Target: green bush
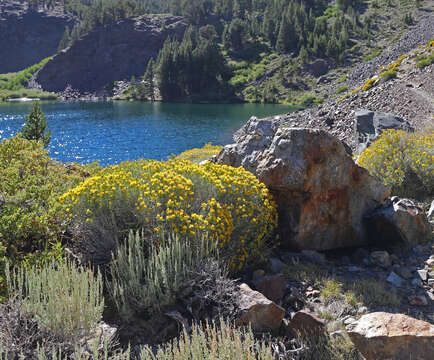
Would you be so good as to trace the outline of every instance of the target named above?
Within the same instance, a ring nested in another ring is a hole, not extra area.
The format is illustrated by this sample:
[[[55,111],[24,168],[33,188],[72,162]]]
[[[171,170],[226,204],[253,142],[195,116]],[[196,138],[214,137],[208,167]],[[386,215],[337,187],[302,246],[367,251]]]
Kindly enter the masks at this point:
[[[11,274],[7,271],[9,293],[11,298],[16,296],[23,301],[24,308],[33,315],[40,326],[61,338],[80,338],[89,335],[101,319],[104,306],[104,301],[102,291],[102,278],[99,273],[95,275],[91,270],[80,267],[71,262],[57,263],[53,262],[42,267],[36,266],[21,266],[14,269]]]
[[[337,95],[348,91],[348,86],[344,85],[342,85],[337,88],[336,93]]]
[[[317,106],[321,104],[323,100],[322,98],[313,94],[303,94],[297,101],[297,105],[303,107]]]
[[[424,54],[422,55],[417,57],[416,59],[417,63],[417,67],[421,69],[434,63],[434,53],[428,54],[430,55]]]
[[[397,71],[395,70],[388,70],[383,72],[379,74],[380,78],[384,81],[388,81],[389,80],[397,77]]]
[[[146,237],[158,239],[158,233],[172,231],[186,238],[209,234],[211,239],[218,241],[221,255],[230,261],[232,270],[241,269],[244,265],[264,258],[266,249],[265,242],[272,232],[277,222],[277,215],[274,203],[266,187],[257,180],[254,175],[244,169],[209,163],[202,165],[173,159],[166,162],[150,161],[127,162],[106,168],[63,195],[61,199],[70,215],[77,245],[83,255],[88,256],[90,261],[97,263],[108,263],[117,243],[125,238],[129,231],[143,229]]]
[[[428,130],[426,134],[411,134],[398,130],[385,130],[376,141],[363,151],[357,161],[359,165],[365,168],[373,175],[378,177],[383,183],[391,188],[393,195],[412,197],[418,199],[422,199],[434,195],[434,130]]]
[[[168,305],[173,304],[182,292],[184,297],[190,295],[184,292],[191,284],[187,283],[194,270],[215,252],[215,246],[210,239],[202,236],[195,241],[182,239],[176,234],[161,235],[158,245],[152,240],[130,232],[128,240],[119,245],[111,267],[113,280],[109,286],[110,291],[121,316],[128,321],[137,313],[153,313]]]
[[[4,268],[4,257],[8,256],[10,263],[21,262],[24,258],[28,262],[33,263],[39,259],[50,258],[61,253],[61,246],[57,241],[62,232],[61,220],[62,212],[58,205],[57,198],[70,187],[75,185],[85,178],[89,173],[84,167],[73,165],[66,166],[51,160],[41,143],[26,140],[19,136],[14,138],[4,139],[0,144],[0,196],[0,294],[5,285],[2,275]]]

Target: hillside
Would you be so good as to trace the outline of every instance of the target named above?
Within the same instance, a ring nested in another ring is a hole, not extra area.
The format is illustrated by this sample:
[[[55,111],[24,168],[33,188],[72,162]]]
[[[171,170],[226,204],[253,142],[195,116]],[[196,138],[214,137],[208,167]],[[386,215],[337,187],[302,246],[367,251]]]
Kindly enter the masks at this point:
[[[75,23],[75,19],[72,15],[64,13],[62,6],[50,9],[36,8],[32,8],[25,2],[13,0],[0,1],[0,73],[16,72],[40,62],[44,58],[54,55],[57,51],[58,46],[63,33],[66,27],[72,28]]]

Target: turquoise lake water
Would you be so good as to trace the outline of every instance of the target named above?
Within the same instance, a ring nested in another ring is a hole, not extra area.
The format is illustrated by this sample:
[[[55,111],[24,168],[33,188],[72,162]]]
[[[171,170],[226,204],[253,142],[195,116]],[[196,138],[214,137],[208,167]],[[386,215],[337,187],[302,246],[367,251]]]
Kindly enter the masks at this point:
[[[117,163],[126,160],[133,160],[141,158],[148,158],[162,160],[173,154],[177,154],[188,149],[202,146],[208,142],[224,145],[232,142],[232,134],[244,124],[251,116],[264,117],[289,112],[292,108],[284,105],[241,104],[177,104],[134,102],[76,102],[72,103],[44,102],[40,104],[45,114],[49,127],[52,131],[51,142],[48,148],[51,156],[59,161],[85,163],[97,160],[101,165]],[[27,115],[31,111],[32,103],[1,103],[0,108],[0,140],[11,136],[20,131]]]

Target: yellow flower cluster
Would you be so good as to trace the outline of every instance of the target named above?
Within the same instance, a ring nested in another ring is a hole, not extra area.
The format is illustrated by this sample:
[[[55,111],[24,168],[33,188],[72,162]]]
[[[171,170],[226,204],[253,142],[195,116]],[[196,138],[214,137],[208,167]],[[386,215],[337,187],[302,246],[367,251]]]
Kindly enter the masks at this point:
[[[212,145],[211,143],[207,143],[201,148],[196,148],[185,151],[175,157],[180,160],[187,160],[191,161],[195,163],[200,163],[201,161],[208,160],[213,156],[219,153],[223,147],[218,145]]]
[[[407,178],[412,174],[416,175],[424,187],[426,192],[432,193],[434,189],[434,131],[429,131],[426,135],[410,134],[400,130],[385,130],[376,141],[363,151],[357,161],[359,165],[368,169],[370,173],[380,178],[384,184],[391,187],[392,191],[399,188],[406,182],[414,183],[414,179]]]
[[[363,91],[367,91],[368,90],[374,86],[375,82],[378,79],[374,78],[370,78],[372,79],[367,80],[364,85],[363,87]]]
[[[144,228],[149,233],[172,231],[187,237],[206,233],[218,242],[223,256],[227,256],[233,269],[241,269],[246,262],[263,257],[264,243],[277,224],[277,215],[274,203],[267,189],[249,172],[243,169],[209,163],[201,165],[182,160],[172,159],[165,162],[146,160],[124,163],[106,168],[63,195],[60,199],[72,217],[85,223],[98,223],[100,226],[115,221],[113,228],[120,228],[123,234],[130,229]]]

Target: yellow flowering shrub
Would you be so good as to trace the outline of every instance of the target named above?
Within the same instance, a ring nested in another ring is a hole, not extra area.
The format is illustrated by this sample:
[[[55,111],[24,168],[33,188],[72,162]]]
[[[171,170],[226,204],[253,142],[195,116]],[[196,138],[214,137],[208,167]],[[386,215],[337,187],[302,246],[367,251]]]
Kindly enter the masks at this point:
[[[277,223],[277,215],[274,203],[266,187],[257,180],[254,175],[242,168],[237,168],[211,163],[200,165],[187,161],[172,159],[165,162],[146,160],[127,162],[105,168],[97,174],[64,194],[60,199],[73,223],[80,224],[85,241],[96,241],[94,239],[111,237],[114,242],[122,239],[131,230],[143,229],[144,233],[156,239],[159,232],[172,232],[187,237],[208,233],[218,244],[222,255],[230,259],[230,264],[233,270],[240,269],[248,262],[262,257],[266,238],[270,235]],[[110,261],[111,253],[106,260]]]
[[[367,91],[368,90],[374,86],[375,82],[378,79],[374,78],[370,78],[372,79],[367,80],[364,85],[363,87],[363,91]]]
[[[222,149],[223,147],[219,145],[212,145],[211,143],[207,143],[201,148],[195,148],[187,150],[176,156],[177,160],[187,160],[191,161],[195,163],[199,163],[203,161],[208,160],[213,156],[218,154]]]
[[[380,178],[383,183],[391,188],[393,195],[405,196],[417,198],[423,198],[434,195],[434,130],[430,130],[424,135],[414,133],[410,134],[400,130],[394,130],[390,129],[383,132],[376,141],[363,151],[357,161],[359,165],[367,169],[371,174]]]

